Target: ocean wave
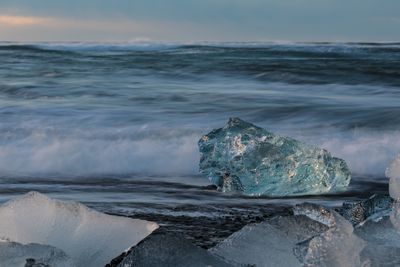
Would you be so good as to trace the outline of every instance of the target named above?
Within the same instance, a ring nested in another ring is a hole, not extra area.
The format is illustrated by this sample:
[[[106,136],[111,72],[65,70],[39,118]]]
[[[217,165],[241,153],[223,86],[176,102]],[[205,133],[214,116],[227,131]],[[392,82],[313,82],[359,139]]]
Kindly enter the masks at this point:
[[[77,176],[141,174],[163,176],[192,176],[198,174],[199,153],[197,146],[197,142],[201,135],[209,130],[163,129],[138,130],[124,129],[105,130],[100,129],[79,131],[75,129],[63,133],[61,129],[53,129],[48,131],[38,130],[28,130],[17,132],[8,131],[8,135],[2,135],[0,142],[0,177],[37,176],[68,177]],[[298,133],[294,132],[291,136],[311,144],[326,148],[334,155],[347,161],[352,172],[358,175],[365,175],[383,177],[385,169],[396,155],[400,152],[400,131],[386,132],[361,131],[348,132],[315,132],[311,134]],[[286,136],[287,131],[277,131]]]
[[[25,176],[70,176],[106,174],[122,175],[132,173],[144,173],[169,176],[178,174],[189,175],[197,172],[198,155],[197,150],[197,140],[200,135],[192,134],[184,135],[180,134],[174,135],[172,131],[163,136],[153,133],[143,132],[136,137],[132,136],[116,135],[111,137],[106,134],[100,136],[100,130],[83,134],[77,132],[62,136],[57,131],[47,132],[37,130],[27,134],[27,132],[11,134],[11,140],[1,140],[0,147],[0,177]]]

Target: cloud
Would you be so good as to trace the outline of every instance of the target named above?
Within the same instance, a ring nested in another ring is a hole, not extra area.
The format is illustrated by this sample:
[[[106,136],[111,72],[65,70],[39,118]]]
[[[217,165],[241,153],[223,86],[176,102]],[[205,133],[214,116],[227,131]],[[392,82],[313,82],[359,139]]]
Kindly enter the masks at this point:
[[[4,25],[7,26],[12,26],[16,27],[27,26],[40,25],[44,25],[50,22],[50,19],[48,18],[39,17],[27,16],[4,15],[3,15],[0,15],[0,26]]]
[[[154,35],[165,30],[167,23],[159,23],[151,21],[141,21],[128,18],[92,18],[94,17],[84,18],[61,17],[22,15],[16,15],[8,13],[0,13],[0,41],[39,41],[43,40],[48,41],[75,41],[79,40],[92,41],[107,39],[114,40],[133,38],[140,36]]]
[[[222,36],[228,34],[230,27],[226,27],[222,24],[214,25],[199,23],[188,21],[184,23],[172,21],[137,19],[123,16],[117,17],[91,17],[45,16],[38,16],[18,14],[4,11],[0,13],[0,41],[20,41],[24,42],[37,41],[100,41],[113,42],[133,40],[140,38],[150,39],[154,41],[200,41],[208,39],[213,40],[217,40]],[[233,36],[231,40],[237,40]]]

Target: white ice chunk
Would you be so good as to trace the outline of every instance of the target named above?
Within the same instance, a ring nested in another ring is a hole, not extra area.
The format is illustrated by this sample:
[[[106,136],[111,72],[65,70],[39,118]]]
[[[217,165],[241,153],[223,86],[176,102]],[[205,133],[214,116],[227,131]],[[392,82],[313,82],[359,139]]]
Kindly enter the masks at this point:
[[[397,156],[397,157],[386,170],[386,176],[390,179],[389,182],[389,193],[392,198],[396,200],[400,198],[400,155]]]
[[[393,202],[393,210],[391,214],[390,215],[390,220],[393,226],[397,231],[400,236],[400,200]],[[399,242],[400,244],[400,240],[399,238]]]
[[[158,228],[157,224],[146,221],[108,215],[95,211],[81,204],[73,202],[64,202],[51,199],[37,192],[31,192],[23,196],[10,201],[0,206],[0,238],[24,244],[35,243],[53,246],[59,248],[72,258],[77,267],[91,267],[103,266],[126,249],[136,244],[153,231]]]
[[[24,245],[19,243],[13,242],[0,242],[0,266],[5,267],[24,267],[31,263],[37,264],[34,266],[45,266],[68,267],[73,267],[75,266],[70,257],[69,257],[61,250],[57,248],[45,245],[35,244],[28,244]]]

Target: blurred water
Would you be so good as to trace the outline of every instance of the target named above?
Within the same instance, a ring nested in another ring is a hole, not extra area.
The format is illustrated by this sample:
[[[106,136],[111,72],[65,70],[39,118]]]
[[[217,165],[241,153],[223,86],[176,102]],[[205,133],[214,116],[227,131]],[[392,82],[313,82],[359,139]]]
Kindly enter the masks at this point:
[[[30,190],[38,190],[56,197],[82,201],[104,211],[122,214],[138,214],[158,206],[157,214],[167,213],[204,214],[199,206],[204,205],[207,215],[220,202],[222,210],[230,212],[229,205],[245,206],[288,203],[295,200],[250,199],[237,196],[223,196],[212,190],[201,188],[208,184],[205,178],[198,176],[198,157],[197,140],[211,129],[224,125],[230,116],[237,116],[277,133],[289,136],[329,149],[334,155],[345,159],[356,177],[348,193],[306,199],[335,203],[344,199],[354,199],[375,192],[385,192],[384,170],[400,150],[400,44],[334,43],[230,43],[176,44],[99,44],[77,43],[38,43],[32,44],[0,43],[0,202]],[[179,205],[197,207],[174,210]]]

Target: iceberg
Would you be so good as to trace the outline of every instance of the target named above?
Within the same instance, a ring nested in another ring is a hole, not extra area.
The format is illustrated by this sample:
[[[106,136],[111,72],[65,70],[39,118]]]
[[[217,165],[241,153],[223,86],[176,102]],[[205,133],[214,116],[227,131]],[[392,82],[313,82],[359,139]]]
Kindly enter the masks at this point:
[[[240,267],[233,263],[229,263],[220,258],[213,255],[206,250],[196,246],[179,234],[165,233],[154,232],[134,247],[118,266],[119,267],[174,267],[182,266],[199,267],[212,266],[225,267]]]
[[[45,245],[35,244],[28,244],[24,245],[19,243],[6,241],[0,241],[0,266],[7,267],[35,267],[44,266],[71,267],[75,266],[71,259],[61,250],[57,248]]]
[[[108,215],[95,211],[81,204],[73,202],[65,202],[51,199],[37,192],[31,192],[25,195],[9,201],[0,206],[0,239],[16,242],[25,245],[32,243],[51,246],[62,250],[69,256],[77,267],[92,267],[103,266],[124,250],[134,245],[158,228],[157,224],[146,221]]]
[[[200,172],[205,175],[224,192],[238,192],[248,195],[262,195],[277,196],[296,195],[319,194],[341,190],[348,186],[351,178],[350,172],[345,161],[332,156],[328,151],[305,144],[291,138],[279,136],[238,118],[230,118],[227,124],[222,128],[216,129],[201,137],[198,143],[201,156],[200,161]]]

